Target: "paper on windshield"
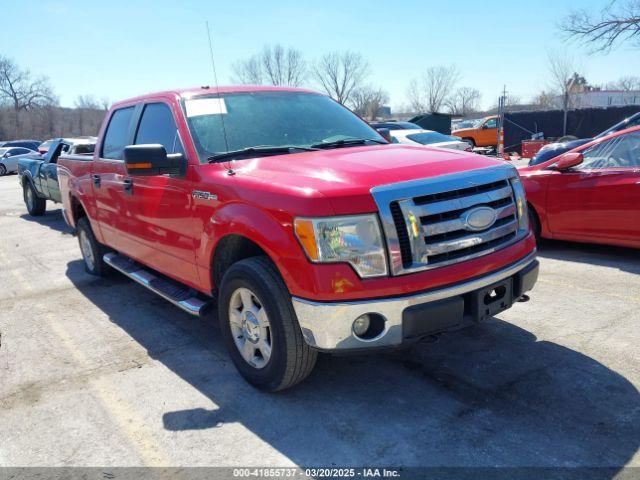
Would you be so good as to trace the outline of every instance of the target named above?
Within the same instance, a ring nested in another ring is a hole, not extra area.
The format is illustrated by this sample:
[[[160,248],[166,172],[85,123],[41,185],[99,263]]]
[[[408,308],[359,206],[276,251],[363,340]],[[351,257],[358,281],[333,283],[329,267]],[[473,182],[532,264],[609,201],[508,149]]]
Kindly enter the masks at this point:
[[[185,101],[186,113],[187,117],[192,117],[208,115],[227,114],[227,110],[225,102],[223,98],[202,98],[200,99],[190,99]]]

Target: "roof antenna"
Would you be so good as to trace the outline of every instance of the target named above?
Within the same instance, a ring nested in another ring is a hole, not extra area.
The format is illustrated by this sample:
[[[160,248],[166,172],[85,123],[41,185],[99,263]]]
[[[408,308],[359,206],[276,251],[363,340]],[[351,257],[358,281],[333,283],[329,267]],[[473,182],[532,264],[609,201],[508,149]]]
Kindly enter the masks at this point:
[[[215,64],[214,55],[212,45],[212,41],[210,31],[209,23],[210,22],[206,21],[206,26],[210,56],[212,68],[216,90],[217,97],[219,105],[220,105],[221,100],[217,75]],[[224,139],[226,151],[229,151],[229,147],[225,123],[224,119],[224,115],[221,111],[220,116]],[[227,174],[230,175],[234,175],[235,173],[231,167],[231,163],[227,162],[228,171]]]

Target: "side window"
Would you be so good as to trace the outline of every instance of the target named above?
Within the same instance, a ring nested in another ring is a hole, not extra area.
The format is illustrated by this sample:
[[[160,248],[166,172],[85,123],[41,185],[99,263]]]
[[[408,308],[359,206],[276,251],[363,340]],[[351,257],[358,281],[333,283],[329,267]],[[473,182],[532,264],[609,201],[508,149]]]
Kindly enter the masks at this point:
[[[124,149],[128,142],[129,127],[132,115],[134,111],[134,107],[128,107],[122,109],[116,110],[112,115],[107,128],[102,148],[101,156],[108,159],[123,160]]]
[[[497,119],[494,118],[489,120],[485,123],[485,128],[488,129],[492,129],[497,128]]]
[[[577,168],[581,170],[585,170],[609,168],[635,168],[640,167],[640,133],[635,132],[629,134],[623,135],[601,143],[590,148],[583,152],[584,160]]]
[[[177,153],[184,153],[175,122],[170,108],[165,103],[152,103],[145,106],[136,135],[135,144],[160,144],[164,146],[168,154]]]

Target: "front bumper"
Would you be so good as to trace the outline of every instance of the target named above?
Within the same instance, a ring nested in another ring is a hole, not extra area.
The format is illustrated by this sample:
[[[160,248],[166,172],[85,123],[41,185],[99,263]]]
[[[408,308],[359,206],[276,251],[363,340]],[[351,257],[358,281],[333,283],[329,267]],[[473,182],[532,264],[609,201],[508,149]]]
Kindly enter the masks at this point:
[[[308,345],[319,350],[336,351],[367,349],[398,346],[427,336],[468,326],[507,309],[527,291],[532,289],[538,277],[538,265],[534,251],[523,259],[503,269],[481,277],[443,288],[406,296],[347,302],[315,302],[293,296],[293,304],[304,338]],[[351,329],[355,319],[367,313],[381,315],[384,319],[384,330],[373,339],[363,339],[356,336]]]

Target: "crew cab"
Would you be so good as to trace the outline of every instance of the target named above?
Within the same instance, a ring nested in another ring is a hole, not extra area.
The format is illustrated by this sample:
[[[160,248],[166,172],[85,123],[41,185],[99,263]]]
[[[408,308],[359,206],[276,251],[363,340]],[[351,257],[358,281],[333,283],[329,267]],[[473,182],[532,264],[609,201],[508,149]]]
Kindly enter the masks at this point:
[[[220,331],[235,366],[249,382],[270,392],[297,384],[312,371],[318,352],[342,352],[401,347],[426,337],[472,325],[508,308],[534,286],[538,273],[535,240],[529,229],[525,195],[516,170],[506,163],[459,151],[390,144],[360,118],[325,95],[304,89],[244,86],[167,91],[115,103],[105,118],[93,158],[61,155],[58,166],[64,218],[76,230],[86,270],[98,276],[116,269],[190,314],[206,315],[216,306]]]
[[[50,200],[57,203],[61,202],[57,173],[57,162],[60,155],[64,153],[71,155],[92,155],[96,141],[95,137],[67,139],[63,138],[52,139],[45,154],[35,152],[22,156],[18,159],[17,166],[20,184],[23,190],[23,198],[29,214],[33,216],[43,215],[46,209],[46,201]]]
[[[588,242],[640,248],[640,126],[609,134],[535,166],[522,168],[520,172],[527,195],[533,231],[540,237],[582,242]]]

